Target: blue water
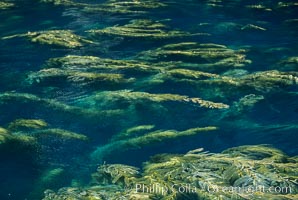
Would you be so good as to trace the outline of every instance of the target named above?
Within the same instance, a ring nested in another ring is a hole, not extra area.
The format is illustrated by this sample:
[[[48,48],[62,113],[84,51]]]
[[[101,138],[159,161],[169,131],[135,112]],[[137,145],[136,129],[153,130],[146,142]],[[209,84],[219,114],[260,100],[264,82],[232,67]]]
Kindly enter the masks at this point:
[[[72,180],[79,180],[82,185],[88,183],[91,173],[101,163],[120,163],[139,166],[151,156],[160,153],[183,153],[199,147],[211,152],[220,152],[230,147],[251,144],[269,144],[293,156],[298,154],[297,138],[298,112],[298,88],[296,83],[290,86],[277,85],[275,90],[269,91],[241,88],[224,89],[220,92],[209,85],[199,87],[185,82],[174,82],[169,80],[155,86],[149,86],[146,81],[130,84],[112,86],[106,85],[94,85],[84,86],[55,81],[44,84],[30,84],[26,81],[29,74],[43,69],[48,59],[69,55],[92,56],[122,60],[136,59],[139,52],[155,49],[164,45],[183,42],[214,43],[224,45],[231,49],[246,49],[246,58],[253,62],[242,68],[247,73],[270,70],[291,71],[297,73],[297,61],[290,70],[280,68],[280,62],[290,57],[297,56],[298,44],[297,5],[282,9],[274,9],[270,11],[249,10],[244,6],[261,4],[271,8],[276,8],[279,1],[248,1],[232,0],[218,3],[224,7],[209,7],[206,1],[161,1],[168,6],[149,10],[146,14],[97,13],[87,13],[77,6],[59,6],[30,0],[26,1],[11,1],[17,5],[11,9],[0,10],[0,37],[36,31],[51,30],[71,30],[75,33],[88,38],[87,30],[127,24],[131,19],[144,19],[159,20],[171,29],[187,31],[193,33],[201,32],[211,34],[207,36],[197,36],[159,40],[128,39],[119,37],[103,37],[95,44],[73,49],[33,43],[23,38],[16,38],[0,41],[0,93],[26,93],[55,102],[55,106],[48,106],[47,102],[34,102],[15,99],[7,101],[0,100],[0,127],[6,127],[16,119],[41,119],[47,122],[51,128],[58,128],[86,135],[91,139],[87,142],[46,137],[40,140],[37,146],[17,150],[6,148],[0,152],[1,163],[0,170],[0,199],[39,199],[42,195],[42,191],[38,191],[37,183],[44,170],[60,167],[65,170],[64,179],[48,187],[55,189],[70,185]],[[98,102],[91,106],[88,101],[98,92],[124,90],[122,89],[154,93],[170,93],[190,96],[227,104],[232,108],[236,101],[248,94],[264,95],[264,99],[258,102],[251,108],[237,114],[230,110],[212,110],[177,102],[152,103],[142,102],[132,106],[124,102]],[[194,136],[164,141],[132,150],[117,151],[101,160],[90,160],[90,154],[97,148],[109,143],[112,136],[124,130],[139,125],[155,125],[155,130],[176,130],[180,131],[195,127],[218,126],[219,130]],[[248,24],[253,24],[266,29],[266,31],[254,30],[242,31],[238,29]],[[122,113],[110,116],[100,115],[100,112],[111,109],[124,111]],[[98,114],[84,115],[74,109],[83,110],[89,109]],[[72,106],[73,111],[60,110],[58,104]],[[78,2],[99,4],[105,1],[86,1],[77,1]],[[224,74],[227,70],[219,70],[212,73]],[[127,77],[135,77],[133,73],[127,73]],[[297,19],[290,23],[284,22],[291,19]],[[166,57],[163,61],[170,61]],[[32,195],[33,190],[36,194]]]

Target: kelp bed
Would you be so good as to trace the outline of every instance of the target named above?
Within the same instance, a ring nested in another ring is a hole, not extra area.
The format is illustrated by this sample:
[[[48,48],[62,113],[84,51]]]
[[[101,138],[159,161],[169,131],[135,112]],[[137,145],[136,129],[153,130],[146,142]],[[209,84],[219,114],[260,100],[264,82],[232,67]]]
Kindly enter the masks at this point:
[[[4,181],[0,184],[0,199],[79,199],[85,200],[102,199],[259,199],[297,199],[298,184],[297,143],[298,95],[297,14],[298,3],[289,1],[208,1],[161,1],[157,0],[121,1],[32,0],[28,1],[1,0],[0,5],[2,23],[0,27],[0,87],[0,154],[2,162],[0,172]],[[259,186],[291,189],[286,192],[268,192],[259,191],[249,192],[222,190],[234,187],[246,188]],[[141,191],[140,185],[164,187],[167,191]],[[24,187],[18,187],[18,183],[22,183]],[[142,169],[133,166],[140,166],[142,162]]]

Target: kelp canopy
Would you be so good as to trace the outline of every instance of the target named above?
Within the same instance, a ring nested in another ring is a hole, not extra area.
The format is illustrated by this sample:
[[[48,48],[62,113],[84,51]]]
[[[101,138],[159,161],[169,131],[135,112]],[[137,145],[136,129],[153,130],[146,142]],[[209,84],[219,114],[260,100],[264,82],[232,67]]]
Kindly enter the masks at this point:
[[[49,200],[76,199],[80,200],[109,199],[195,200],[202,199],[297,199],[298,153],[297,144],[298,94],[297,15],[298,3],[288,0],[281,1],[207,0],[201,1],[187,0],[183,1],[165,0],[105,0],[101,1],[81,0],[1,0],[0,5],[0,157],[1,161],[0,174],[0,199],[42,199]],[[276,192],[261,191],[247,192],[232,189],[246,188],[259,186],[279,188]],[[155,187],[155,191],[142,191],[142,186]],[[157,184],[162,191],[156,190]]]
[[[298,190],[297,183],[297,157],[290,157],[279,150],[266,146],[258,145],[260,146],[242,146],[228,149],[220,153],[214,154],[206,152],[201,148],[190,151],[183,155],[178,155],[164,154],[153,156],[150,161],[145,162],[142,174],[139,169],[131,166],[116,164],[108,164],[100,165],[95,173],[92,174],[92,180],[89,187],[85,188],[65,188],[61,189],[56,193],[47,189],[44,200],[77,199],[144,199],[160,199],[164,200],[177,199],[205,199],[210,200],[219,198],[226,199],[296,199]],[[282,193],[274,192],[269,192],[272,185],[283,191]]]

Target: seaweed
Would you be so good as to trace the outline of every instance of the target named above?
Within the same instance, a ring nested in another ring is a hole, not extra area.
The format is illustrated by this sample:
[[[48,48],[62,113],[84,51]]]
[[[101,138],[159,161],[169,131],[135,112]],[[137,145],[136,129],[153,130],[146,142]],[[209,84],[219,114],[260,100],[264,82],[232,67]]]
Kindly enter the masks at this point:
[[[49,110],[54,112],[58,117],[62,112],[65,120],[66,116],[71,116],[71,118],[89,119],[93,119],[100,120],[107,119],[114,116],[119,116],[123,114],[121,110],[103,110],[99,111],[95,110],[87,109],[75,106],[71,106],[60,102],[53,99],[41,98],[35,95],[26,93],[17,93],[9,92],[5,93],[0,93],[0,107],[10,108],[11,112],[13,107],[20,108],[29,106],[33,104],[35,109],[38,113],[42,112],[39,110]],[[33,111],[35,111],[31,110],[31,115]]]
[[[140,53],[137,57],[139,59],[153,61],[174,61],[178,62],[177,65],[185,66],[186,68],[190,68],[212,72],[216,71],[217,72],[228,69],[233,68],[243,67],[252,62],[251,60],[246,59],[245,50],[242,49],[238,50],[229,49],[229,48],[223,45],[218,44],[206,43],[201,44],[194,42],[181,42],[183,43],[170,44],[151,50]],[[186,63],[196,63],[191,65]]]
[[[9,9],[15,6],[15,4],[10,2],[6,2],[0,1],[0,10],[4,10]]]
[[[81,105],[84,105],[84,102],[88,104],[99,105],[99,103],[106,105],[116,103],[127,103],[135,105],[138,104],[145,104],[149,102],[157,103],[170,102],[176,102],[187,103],[193,105],[211,109],[228,109],[229,105],[222,103],[218,103],[206,100],[196,97],[189,97],[184,95],[174,94],[155,94],[144,92],[133,91],[127,90],[119,90],[117,91],[107,91],[96,93],[94,95],[84,99]]]
[[[161,2],[158,0],[144,0],[138,1],[128,0],[124,1],[114,0],[109,0],[103,3],[97,3],[93,4],[89,3],[84,3],[71,0],[40,0],[41,3],[51,3],[58,6],[74,7],[81,8],[82,12],[89,13],[96,13],[117,14],[125,14],[129,15],[142,14],[146,13],[150,10],[152,9],[161,8],[167,6],[166,4]]]
[[[19,34],[8,36],[2,37],[2,40],[11,39],[20,37],[23,38],[27,38],[32,42],[41,44],[57,46],[57,47],[72,48],[76,48],[84,46],[86,44],[92,44],[93,42],[75,34],[71,31],[69,30],[47,30],[49,31],[29,32],[25,34]]]
[[[92,180],[93,184],[98,184],[105,185],[114,184],[119,185],[123,187],[129,187],[140,175],[139,169],[131,166],[120,164],[102,164],[104,165],[100,165],[97,169],[97,172],[92,174]]]
[[[124,1],[114,0],[108,0],[108,1],[104,3],[97,6],[86,6],[83,10],[84,12],[95,13],[100,12],[112,14],[142,14],[146,13],[151,9],[161,8],[167,6],[166,4],[161,2],[158,0],[144,0],[138,1],[128,0]]]
[[[298,71],[298,57],[294,56],[293,57],[289,57],[285,59],[282,60],[277,64],[278,68],[279,69],[283,71]]]
[[[50,68],[46,69],[43,69],[37,72],[33,72],[28,75],[27,82],[31,84],[42,84],[46,83],[47,87],[49,84],[47,83],[55,81],[59,82],[63,81],[74,84],[77,86],[84,86],[95,85],[100,86],[100,84],[109,84],[113,85],[118,84],[118,85],[123,84],[130,83],[134,81],[134,78],[132,78],[126,79],[122,74],[116,73],[103,73],[89,72],[69,70],[65,70],[56,68]]]
[[[133,38],[146,39],[151,39],[149,40],[158,39],[167,39],[174,38],[187,37],[197,35],[206,35],[206,33],[198,33],[194,34],[177,30],[169,30],[169,28],[165,25],[160,22],[156,22],[151,20],[145,19],[139,19],[135,20],[131,20],[130,23],[126,24],[122,26],[118,25],[112,26],[114,27],[109,27],[102,29],[98,29],[88,30],[87,32],[92,36],[96,38],[96,37],[101,36],[114,36],[133,39]]]
[[[139,169],[131,166],[116,164],[106,164],[100,165],[97,172],[93,174],[92,185],[84,188],[62,188],[56,193],[52,191],[46,191],[44,200],[60,199],[74,196],[75,195],[79,196],[86,195],[82,199],[152,199],[174,200],[183,199],[255,199],[263,198],[268,199],[296,199],[298,191],[297,184],[297,158],[288,156],[281,151],[272,147],[263,145],[252,145],[250,146],[242,146],[228,149],[220,153],[210,153],[206,152],[201,148],[190,151],[183,155],[160,154],[155,156],[150,160],[144,163],[142,175],[139,173]],[[272,187],[279,188],[281,191],[271,191]]]
[[[54,128],[56,129],[50,129],[38,130],[31,133],[31,134],[37,138],[43,137],[47,137],[52,136],[60,138],[63,140],[76,140],[87,141],[88,139],[88,137],[82,134],[80,134],[73,132],[61,129],[60,129]]]
[[[91,153],[91,156],[92,160],[96,161],[100,161],[105,157],[112,154],[114,152],[120,151],[122,152],[126,150],[137,149],[150,145],[168,140],[189,136],[200,134],[200,133],[205,132],[214,131],[218,129],[218,128],[213,126],[209,126],[207,127],[201,127],[189,129],[184,131],[168,130],[158,130],[144,134],[140,136],[125,139],[115,140],[103,146],[98,147],[96,150]]]
[[[145,74],[152,74],[156,73],[160,70],[158,66],[153,66],[149,63],[139,61],[129,60],[119,60],[103,58],[92,56],[84,56],[70,55],[66,55],[68,56],[57,58],[52,58],[47,61],[44,68],[57,68],[66,70],[83,71],[87,71],[92,72],[106,70],[111,71],[131,72],[135,72]]]
[[[13,131],[27,130],[34,129],[40,129],[48,126],[48,125],[44,120],[38,119],[18,119],[12,122],[8,125],[8,130]]]

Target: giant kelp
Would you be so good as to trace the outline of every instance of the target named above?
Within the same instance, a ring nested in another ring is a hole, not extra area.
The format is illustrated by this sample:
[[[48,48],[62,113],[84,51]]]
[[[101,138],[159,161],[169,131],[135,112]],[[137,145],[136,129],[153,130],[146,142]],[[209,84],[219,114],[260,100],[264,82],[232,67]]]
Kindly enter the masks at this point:
[[[5,110],[9,109],[11,113],[14,113],[15,117],[26,118],[30,117],[34,113],[40,116],[45,116],[45,121],[54,119],[47,117],[43,114],[42,110],[47,110],[53,112],[53,115],[55,115],[55,119],[61,119],[65,122],[66,119],[88,119],[87,121],[91,123],[96,123],[96,121],[105,120],[118,116],[118,117],[123,114],[121,110],[100,110],[98,111],[89,109],[85,109],[80,107],[68,105],[52,99],[41,98],[35,95],[30,94],[26,93],[2,93],[0,96],[0,109]],[[27,122],[31,122],[28,124],[32,124],[32,121],[25,121],[26,123],[22,126],[28,126]],[[31,108],[31,110],[26,113],[24,108]],[[23,109],[22,113],[19,112],[19,109]],[[69,118],[65,118],[66,115]],[[9,116],[6,117],[9,119]]]
[[[57,58],[52,58],[47,61],[44,68],[57,68],[65,70],[71,70],[80,71],[93,72],[107,70],[105,71],[120,72],[144,74],[150,74],[159,72],[160,68],[156,66],[152,66],[151,63],[144,62],[132,60],[122,60],[110,59],[92,56],[84,56],[70,55],[66,55],[68,56]]]
[[[131,82],[134,80],[133,78],[127,79],[121,74],[115,73],[105,73],[87,72],[81,71],[69,70],[54,68],[50,68],[48,69],[43,69],[37,72],[34,72],[29,75],[27,80],[30,84],[35,83],[39,84],[40,83],[49,82],[58,83],[62,81],[77,84],[77,86],[95,85],[106,84],[123,84]]]
[[[40,129],[48,126],[48,125],[44,120],[36,119],[16,119],[16,120],[10,123],[9,122],[8,128],[9,130],[16,131],[25,130]]]
[[[37,0],[31,1],[1,0],[0,9],[7,9],[3,12],[4,22],[0,27],[4,35],[17,34],[2,38],[1,49],[1,80],[9,85],[1,84],[0,104],[1,118],[0,141],[1,155],[11,161],[23,156],[23,149],[35,149],[28,154],[39,159],[39,163],[46,164],[34,182],[31,196],[19,199],[39,199],[41,192],[48,188],[55,190],[65,185],[72,185],[57,192],[45,190],[45,199],[93,199],[161,199],[165,200],[182,199],[297,199],[297,158],[288,156],[279,150],[266,146],[245,146],[229,149],[221,153],[207,153],[201,148],[190,151],[184,155],[161,154],[155,156],[140,169],[125,164],[132,163],[137,164],[156,152],[184,151],[186,145],[203,145],[206,149],[217,152],[226,146],[256,143],[271,143],[293,154],[297,152],[295,145],[297,107],[295,101],[297,85],[297,58],[295,54],[296,13],[297,3],[286,1],[282,2],[264,1],[255,2],[238,0],[233,1],[215,0],[197,1],[121,0],[92,1],[84,0]],[[291,194],[275,194],[258,192],[250,194],[239,191],[221,190],[227,187],[253,187],[258,185],[292,188]],[[91,185],[87,186],[83,184],[87,171],[97,163],[105,160],[128,162],[120,164],[103,163],[92,176]],[[136,184],[152,185],[156,183],[171,190],[155,193],[143,191]],[[187,184],[191,186],[189,194],[178,190]],[[26,45],[23,40],[44,45]],[[17,165],[17,171],[21,170],[18,165],[7,164],[8,169]],[[144,156],[129,157],[130,153]]]
[[[101,36],[112,36],[128,38],[132,39],[133,38],[153,39],[166,39],[183,37],[187,37],[197,35],[207,35],[203,33],[196,33],[194,34],[187,32],[176,30],[172,30],[164,24],[163,23],[150,20],[146,19],[138,19],[136,20],[131,20],[130,23],[126,24],[122,26],[118,25],[101,29],[97,29],[89,30],[90,35],[96,38],[96,37]]]
[[[173,69],[153,76],[152,79],[147,81],[146,84],[150,86],[155,87],[159,85],[162,85],[166,82],[170,82],[178,85],[183,84],[193,88],[196,90],[201,91],[210,98],[218,97],[237,96],[241,95],[242,96],[247,95],[251,93],[260,93],[265,94],[270,92],[279,91],[287,88],[291,86],[297,85],[297,72],[284,72],[276,70],[262,71],[251,73],[242,73],[242,71],[239,72],[239,75],[229,74],[218,75],[218,74],[207,73],[200,71],[185,69]]]
[[[215,199],[219,198],[226,199],[247,199],[266,198],[293,199],[297,198],[297,158],[288,156],[279,150],[268,146],[260,145],[255,146],[241,146],[225,150],[221,153],[213,154],[205,152],[201,148],[190,151],[186,154],[182,155],[176,155],[164,154],[153,156],[150,161],[144,164],[144,171],[141,177],[138,169],[130,166],[116,164],[112,165],[105,164],[98,167],[98,171],[92,175],[93,178],[92,185],[84,189],[72,188],[62,188],[56,193],[47,190],[44,200],[68,198],[75,196],[80,199],[123,199],[178,199]],[[272,191],[272,187],[279,188],[278,191]],[[118,188],[116,194],[113,189]]]
[[[91,158],[95,161],[102,161],[106,156],[110,155],[114,152],[121,151],[121,152],[126,151],[132,149],[137,149],[146,146],[172,139],[200,134],[200,133],[205,132],[217,130],[217,127],[211,126],[207,126],[209,127],[203,127],[193,128],[186,130],[182,131],[170,130],[158,130],[144,134],[140,136],[124,139],[116,140],[103,146],[98,147],[93,153],[92,151]]]
[[[87,98],[83,99],[81,105],[87,104],[95,105],[99,105],[100,102],[104,106],[110,104],[121,104],[125,102],[132,104],[146,104],[149,102],[161,103],[164,102],[178,102],[187,103],[199,106],[204,108],[217,109],[225,109],[229,108],[229,105],[221,103],[217,103],[210,101],[204,100],[200,98],[196,97],[190,97],[183,95],[173,94],[167,93],[169,94],[154,94],[145,92],[141,92],[125,90],[121,90],[119,91],[115,91],[101,92]]]
[[[93,42],[75,34],[72,31],[68,30],[50,30],[48,31],[30,32],[23,34],[19,34],[8,36],[2,37],[2,39],[11,39],[15,38],[20,37],[28,38],[31,42],[48,45],[52,45],[60,47],[69,48],[76,48],[81,47],[85,44],[89,44]]]
[[[201,44],[194,42],[181,42],[183,43],[170,44],[151,50],[140,53],[139,58],[141,59],[157,61],[163,60],[166,61],[181,61],[185,62],[196,63],[195,67],[198,69],[204,69],[208,71],[212,70],[217,72],[223,68],[227,69],[233,67],[242,67],[252,62],[245,58],[245,50],[234,50],[227,47],[223,45],[218,44],[206,43]]]
[[[116,0],[109,0],[105,2],[99,3],[87,3],[79,2],[71,0],[40,0],[40,2],[45,3],[51,3],[55,5],[57,5],[69,7],[74,7],[81,8],[83,12],[90,13],[97,13],[118,14],[129,14],[127,15],[136,14],[143,14],[148,12],[148,10],[164,7],[167,5],[157,0],[152,1],[144,0],[135,1],[131,0],[122,1]]]
[[[143,14],[148,12],[148,10],[153,9],[164,7],[167,5],[161,1],[157,0],[143,0],[137,1],[129,0],[125,1],[113,0],[108,0],[108,1],[100,5],[96,6],[86,6],[84,9],[85,12],[92,12],[90,13],[100,12],[116,14]]]
[[[5,2],[1,1],[0,4],[0,10],[3,10],[12,8],[14,5],[14,3],[9,2]]]

